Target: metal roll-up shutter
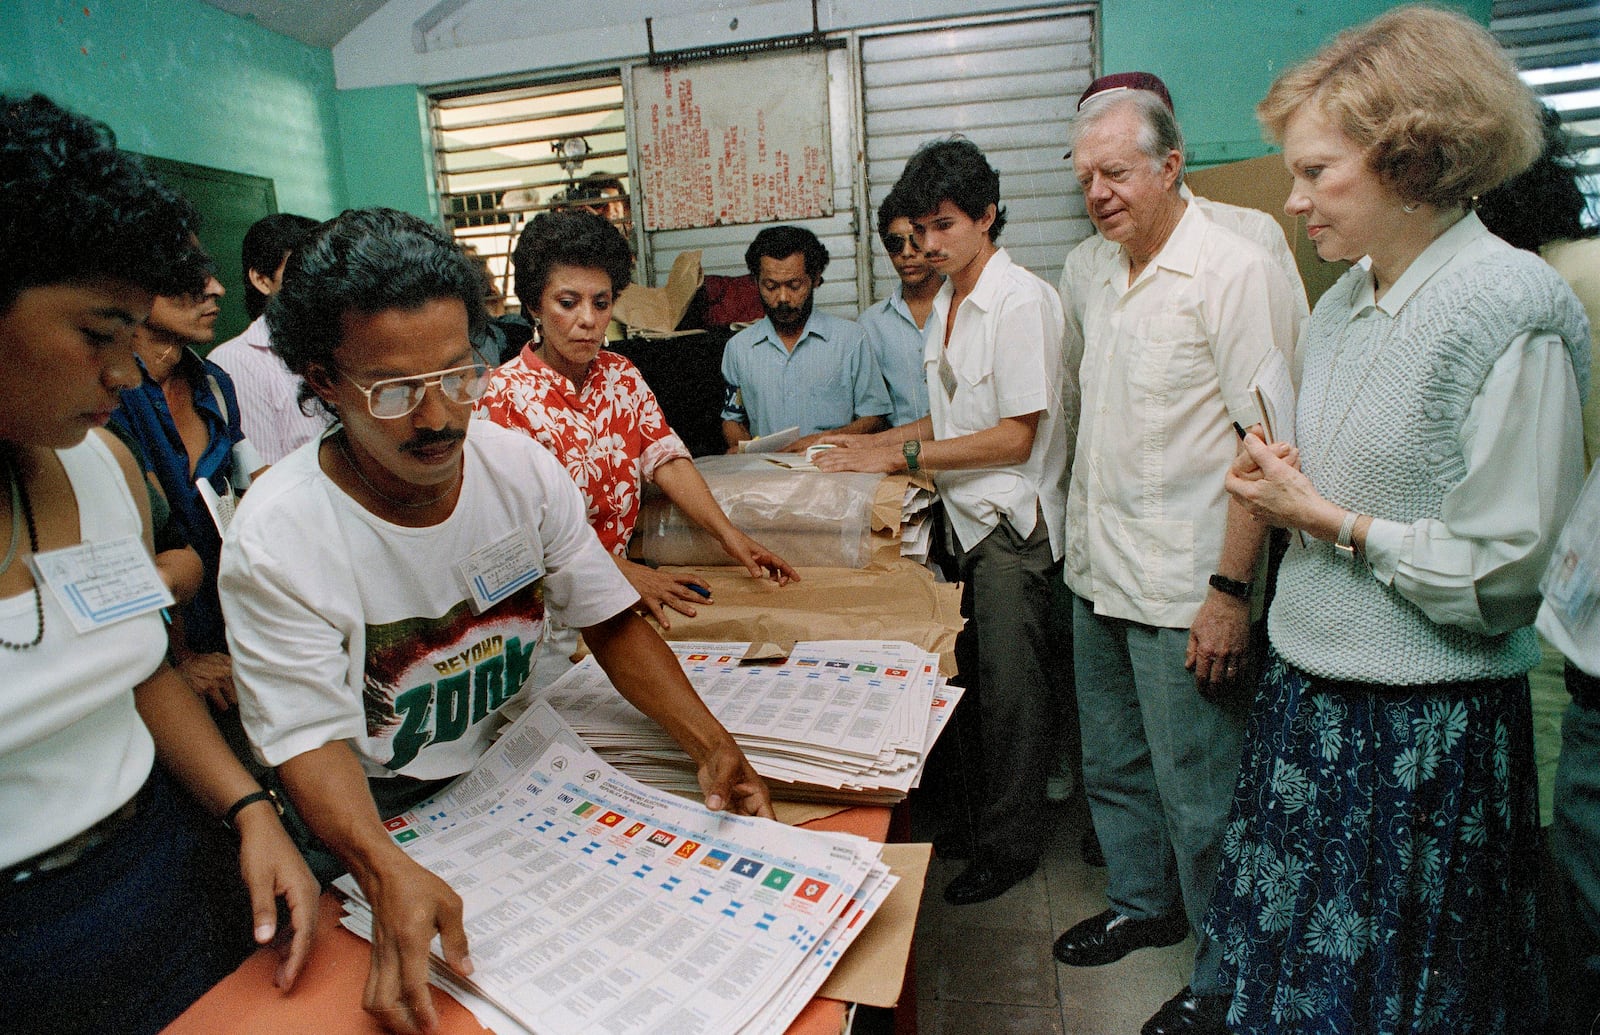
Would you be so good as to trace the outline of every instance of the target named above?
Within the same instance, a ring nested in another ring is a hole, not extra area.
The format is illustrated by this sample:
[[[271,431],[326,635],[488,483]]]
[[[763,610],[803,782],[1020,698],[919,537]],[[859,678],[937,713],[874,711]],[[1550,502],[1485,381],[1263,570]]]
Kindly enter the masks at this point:
[[[1494,0],[1490,30],[1511,55],[1523,77],[1547,105],[1560,113],[1591,199],[1591,214],[1595,211],[1594,199],[1600,195],[1600,4],[1592,0]]]
[[[830,149],[833,171],[833,215],[790,222],[813,231],[831,255],[822,286],[815,293],[815,307],[852,320],[867,303],[858,296],[856,267],[857,235],[853,202],[854,154],[849,57],[846,49],[827,50]],[[662,283],[681,251],[701,249],[703,271],[709,275],[741,276],[747,273],[743,255],[757,234],[769,224],[741,224],[690,229],[653,231],[648,236],[658,283]]]
[[[1092,79],[1094,15],[1085,11],[931,26],[907,31],[862,36],[861,45],[869,210],[862,218],[874,228],[877,208],[892,187],[909,157],[922,142],[958,133],[978,144],[1001,175],[1000,190],[1009,218],[999,242],[1017,262],[1054,285],[1070,248],[1093,232],[1069,163],[1063,160],[1069,120],[1078,97]],[[885,297],[897,281],[887,257],[873,247],[873,299]]]

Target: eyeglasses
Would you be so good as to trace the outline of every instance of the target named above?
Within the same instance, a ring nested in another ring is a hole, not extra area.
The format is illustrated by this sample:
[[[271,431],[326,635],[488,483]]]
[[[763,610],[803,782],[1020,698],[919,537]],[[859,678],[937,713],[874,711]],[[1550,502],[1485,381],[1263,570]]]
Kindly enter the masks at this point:
[[[429,387],[436,386],[448,401],[464,405],[477,401],[485,393],[490,373],[488,366],[480,360],[472,364],[414,377],[385,379],[373,383],[369,388],[343,372],[339,372],[366,396],[369,412],[377,419],[396,419],[408,415],[420,405]]]
[[[922,248],[913,236],[894,234],[883,234],[882,240],[887,252],[892,256],[899,256],[907,244],[911,244],[914,252],[920,253]]]

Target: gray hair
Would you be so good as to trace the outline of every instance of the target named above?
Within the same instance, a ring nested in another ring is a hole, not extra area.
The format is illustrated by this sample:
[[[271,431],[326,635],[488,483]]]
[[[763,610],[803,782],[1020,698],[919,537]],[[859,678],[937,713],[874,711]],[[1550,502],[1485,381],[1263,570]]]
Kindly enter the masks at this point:
[[[1145,90],[1121,89],[1098,94],[1087,100],[1069,125],[1069,143],[1074,152],[1082,136],[1111,114],[1125,107],[1132,107],[1139,118],[1140,129],[1135,143],[1139,151],[1148,157],[1158,170],[1169,153],[1176,150],[1180,159],[1178,182],[1182,182],[1186,164],[1185,140],[1174,115],[1157,94]]]

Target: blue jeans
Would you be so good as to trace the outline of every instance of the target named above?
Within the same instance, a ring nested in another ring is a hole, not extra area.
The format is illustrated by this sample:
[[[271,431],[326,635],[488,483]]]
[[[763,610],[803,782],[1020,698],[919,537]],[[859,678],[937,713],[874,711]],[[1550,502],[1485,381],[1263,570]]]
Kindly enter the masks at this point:
[[[1108,868],[1108,900],[1117,911],[1140,920],[1184,912],[1198,941],[1192,988],[1199,994],[1223,994],[1217,976],[1221,947],[1200,928],[1210,902],[1218,866],[1218,852],[1237,778],[1243,738],[1244,702],[1213,703],[1201,697],[1183,663],[1189,632],[1096,615],[1090,602],[1073,598],[1074,661],[1084,760],[1085,789]]]

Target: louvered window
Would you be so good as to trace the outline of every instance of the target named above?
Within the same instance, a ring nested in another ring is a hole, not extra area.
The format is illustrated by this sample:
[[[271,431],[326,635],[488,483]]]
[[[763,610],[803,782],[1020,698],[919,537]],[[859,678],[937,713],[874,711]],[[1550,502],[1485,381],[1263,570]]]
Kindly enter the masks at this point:
[[[618,75],[434,95],[430,102],[441,207],[455,237],[485,258],[491,276],[514,308],[515,298],[509,259],[518,233],[539,211],[578,204],[606,215],[632,240],[633,233],[628,215],[630,184],[622,85]]]
[[[1600,217],[1600,4],[1590,0],[1494,0],[1490,29],[1515,59],[1524,78],[1546,104],[1560,113],[1585,178],[1586,193],[1590,196],[1590,223]]]

